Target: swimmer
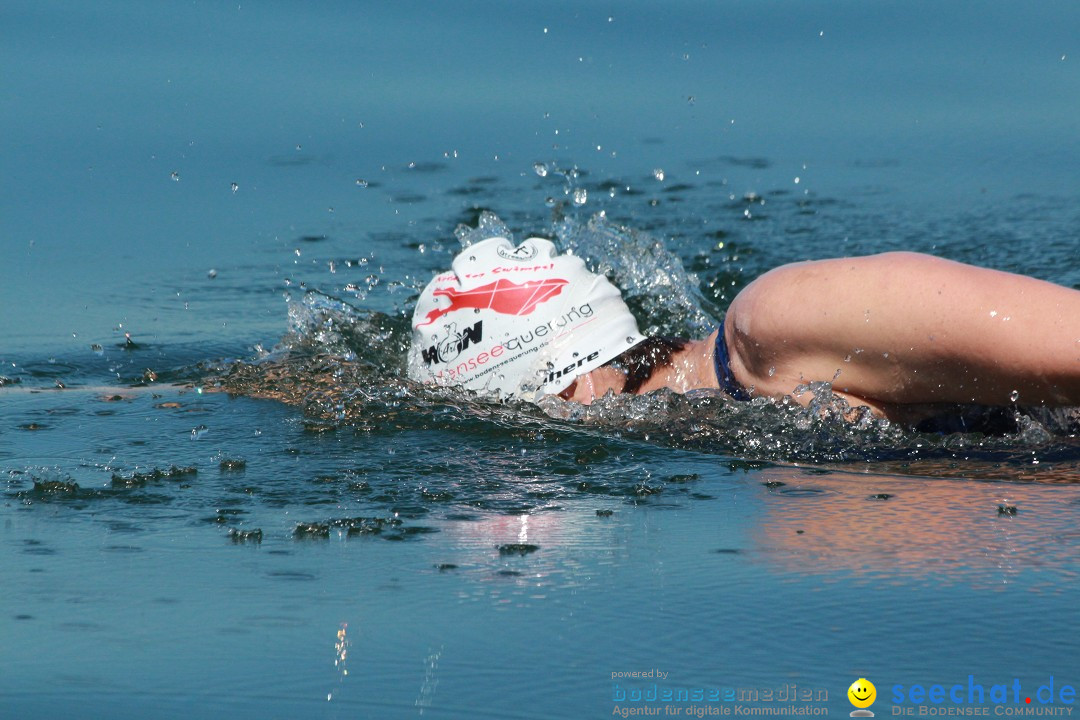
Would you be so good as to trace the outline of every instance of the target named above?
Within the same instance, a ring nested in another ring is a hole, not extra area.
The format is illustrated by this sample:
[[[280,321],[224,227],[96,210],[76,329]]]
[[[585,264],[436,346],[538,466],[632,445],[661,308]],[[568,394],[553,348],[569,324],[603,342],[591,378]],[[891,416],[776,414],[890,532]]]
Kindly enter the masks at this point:
[[[700,340],[642,336],[618,289],[602,276],[589,272],[580,257],[558,254],[551,241],[531,237],[516,247],[506,238],[491,238],[468,247],[454,259],[452,271],[438,275],[421,294],[414,315],[408,374],[416,381],[461,387],[494,396],[537,401],[547,394],[587,405],[609,393],[645,393],[665,387],[678,393],[699,389],[720,390],[735,399],[806,397],[796,389],[819,380],[831,383],[833,393],[855,407],[867,407],[877,416],[908,423],[939,413],[944,405],[1080,407],[1080,291],[1027,277],[908,252],[788,264],[763,274],[737,295],[715,332]]]

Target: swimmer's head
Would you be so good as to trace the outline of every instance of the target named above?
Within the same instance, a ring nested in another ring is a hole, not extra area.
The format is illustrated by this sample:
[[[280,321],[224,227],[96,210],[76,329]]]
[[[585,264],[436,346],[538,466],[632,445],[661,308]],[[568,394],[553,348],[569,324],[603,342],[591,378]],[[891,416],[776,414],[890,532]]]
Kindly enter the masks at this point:
[[[576,378],[612,360],[644,340],[618,289],[603,276],[588,271],[579,256],[558,255],[551,241],[530,237],[515,248],[507,238],[491,238],[466,248],[454,258],[452,270],[436,276],[420,295],[413,317],[413,333],[408,365],[409,378],[422,382],[461,387],[487,394],[533,400],[545,394],[557,394],[571,385]]]

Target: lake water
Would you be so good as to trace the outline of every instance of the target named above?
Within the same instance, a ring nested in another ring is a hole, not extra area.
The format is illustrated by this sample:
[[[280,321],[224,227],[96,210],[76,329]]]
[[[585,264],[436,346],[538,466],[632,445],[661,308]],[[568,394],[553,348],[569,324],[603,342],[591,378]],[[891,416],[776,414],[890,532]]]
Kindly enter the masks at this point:
[[[744,285],[777,263],[905,248],[1024,273],[1080,289],[1080,9],[1073,3],[636,2],[503,4],[71,3],[13,1],[1,8],[0,178],[0,377],[0,574],[0,709],[12,717],[416,717],[583,718],[640,712],[697,717],[746,709],[847,716],[849,684],[864,677],[877,685],[876,715],[970,707],[968,687],[983,686],[987,714],[1068,709],[1080,657],[1080,442],[1066,418],[1035,416],[999,435],[919,433],[876,423],[854,426],[790,407],[659,396],[581,409],[505,407],[417,389],[402,380],[410,308],[420,288],[459,250],[458,225],[554,237],[615,277],[650,330],[703,333]],[[919,699],[935,683],[945,687],[944,703]]]

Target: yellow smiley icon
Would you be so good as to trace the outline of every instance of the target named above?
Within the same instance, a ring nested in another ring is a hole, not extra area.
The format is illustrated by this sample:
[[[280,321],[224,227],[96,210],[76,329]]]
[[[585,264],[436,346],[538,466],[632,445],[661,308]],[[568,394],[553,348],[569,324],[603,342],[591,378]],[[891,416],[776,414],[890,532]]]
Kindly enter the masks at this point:
[[[871,682],[864,678],[859,678],[848,688],[848,697],[853,706],[857,708],[866,708],[873,704],[876,698],[876,688]]]

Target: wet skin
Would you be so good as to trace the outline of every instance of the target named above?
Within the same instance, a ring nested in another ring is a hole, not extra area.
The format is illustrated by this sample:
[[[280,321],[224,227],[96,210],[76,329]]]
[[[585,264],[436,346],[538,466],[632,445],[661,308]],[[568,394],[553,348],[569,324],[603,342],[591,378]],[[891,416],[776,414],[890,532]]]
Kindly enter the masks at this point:
[[[779,398],[793,394],[798,386],[817,381],[832,382],[833,392],[855,407],[867,406],[877,415],[908,423],[938,413],[942,406],[965,404],[1004,406],[1012,403],[1080,406],[1080,291],[1019,275],[970,266],[917,253],[901,252],[864,257],[808,262],[782,266],[758,278],[737,296],[728,310],[725,337],[735,378],[756,396]],[[712,365],[715,333],[705,340],[693,341],[673,357],[671,367],[659,369],[639,393],[667,387],[681,393],[694,388],[719,388]],[[609,391],[620,393],[625,382],[620,371],[605,366],[580,377],[560,396],[586,405]]]

